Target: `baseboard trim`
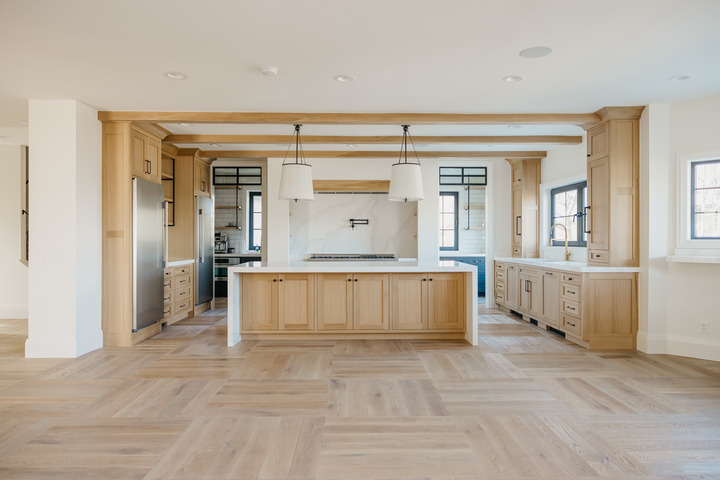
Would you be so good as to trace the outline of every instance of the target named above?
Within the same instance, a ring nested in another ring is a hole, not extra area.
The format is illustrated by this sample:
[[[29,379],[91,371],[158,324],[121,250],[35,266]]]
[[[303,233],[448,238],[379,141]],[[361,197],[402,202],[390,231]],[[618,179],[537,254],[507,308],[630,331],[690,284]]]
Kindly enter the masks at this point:
[[[28,319],[28,309],[27,305],[0,305],[0,319]]]
[[[667,335],[667,353],[671,355],[675,355],[714,361],[720,361],[720,341],[709,339],[700,339],[693,337],[689,337],[674,335]]]
[[[643,353],[652,354],[664,354],[668,353],[667,336],[663,334],[649,334],[646,332],[638,332],[637,337],[637,349]]]

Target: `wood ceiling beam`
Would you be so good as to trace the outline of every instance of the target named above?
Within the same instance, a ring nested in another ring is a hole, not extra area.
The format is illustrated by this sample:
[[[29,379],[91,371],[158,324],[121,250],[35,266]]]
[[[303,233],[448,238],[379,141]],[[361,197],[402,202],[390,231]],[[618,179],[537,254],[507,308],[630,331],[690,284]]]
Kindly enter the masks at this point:
[[[413,136],[412,139],[415,144],[539,144],[563,145],[580,144],[583,136],[537,135],[531,136]],[[293,140],[293,135],[211,135],[189,134],[175,134],[164,138],[168,142],[190,144],[208,144],[212,143],[227,144],[289,144]],[[402,136],[328,136],[304,135],[300,138],[304,144],[388,144],[399,145],[402,141]]]
[[[418,158],[543,158],[547,156],[547,151],[421,151],[417,151]],[[197,153],[200,157],[211,158],[285,158],[286,150],[201,150]],[[310,158],[398,158],[399,151],[304,151],[305,157]],[[294,156],[294,150],[290,153]]]
[[[368,125],[492,125],[514,124],[535,125],[574,125],[587,128],[600,122],[600,117],[594,113],[569,114],[565,113],[496,114],[449,114],[427,113],[284,113],[262,112],[153,112],[131,111],[100,111],[98,115],[99,120],[104,122],[117,121],[127,121],[157,123],[245,124]]]

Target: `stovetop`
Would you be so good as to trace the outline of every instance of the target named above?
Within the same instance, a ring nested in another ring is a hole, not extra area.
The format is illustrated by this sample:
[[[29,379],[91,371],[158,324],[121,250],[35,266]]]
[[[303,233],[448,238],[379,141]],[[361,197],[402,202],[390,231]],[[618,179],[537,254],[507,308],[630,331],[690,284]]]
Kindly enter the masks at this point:
[[[310,254],[307,259],[309,261],[396,261],[398,257],[394,254]]]

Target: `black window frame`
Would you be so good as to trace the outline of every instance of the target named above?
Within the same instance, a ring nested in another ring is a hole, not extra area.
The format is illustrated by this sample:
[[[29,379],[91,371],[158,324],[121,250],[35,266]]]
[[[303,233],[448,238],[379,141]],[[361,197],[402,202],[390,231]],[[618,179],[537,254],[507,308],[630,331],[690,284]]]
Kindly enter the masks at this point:
[[[695,220],[697,213],[695,212],[696,190],[696,166],[706,164],[720,164],[720,159],[712,159],[710,160],[692,161],[690,164],[690,180],[691,178],[690,193],[691,198],[690,201],[690,238],[693,240],[720,240],[720,237],[705,237],[696,236],[695,231]],[[714,213],[712,212],[699,212],[702,213]]]
[[[454,211],[454,246],[448,247],[439,246],[439,251],[459,251],[459,202],[459,192],[439,192],[440,197],[446,196],[450,196],[454,197],[455,206]],[[441,233],[447,230],[442,228],[442,225],[440,225],[439,232]],[[442,211],[439,211],[439,214],[442,214]]]
[[[261,247],[261,245],[255,245],[254,232],[255,231],[254,224],[254,207],[256,199],[262,200],[262,191],[255,191],[253,192],[248,192],[248,211],[249,215],[248,222],[248,250],[254,250],[258,247]],[[262,232],[262,226],[258,229]]]
[[[487,186],[487,167],[482,166],[472,166],[458,167],[444,166],[439,168],[439,185],[444,186]],[[459,170],[461,174],[455,174],[447,173],[451,170]],[[458,181],[453,181],[454,178]]]
[[[587,180],[571,184],[565,185],[551,189],[550,194],[550,215],[548,228],[551,228],[554,223],[555,215],[555,195],[566,192],[576,190],[578,199],[577,204],[577,211],[574,216],[577,229],[577,236],[578,240],[574,241],[568,241],[567,246],[587,247],[587,241],[585,232],[583,227],[585,199],[584,191],[587,187]],[[565,246],[565,240],[551,239],[551,246]]]

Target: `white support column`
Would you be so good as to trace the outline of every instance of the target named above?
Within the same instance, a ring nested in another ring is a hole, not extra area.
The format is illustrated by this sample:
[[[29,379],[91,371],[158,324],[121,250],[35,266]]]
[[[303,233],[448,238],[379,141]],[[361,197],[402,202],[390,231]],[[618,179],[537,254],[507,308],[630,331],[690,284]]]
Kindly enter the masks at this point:
[[[26,344],[26,357],[76,357],[102,346],[101,316],[102,226],[102,160],[101,125],[97,118],[97,111],[86,105],[70,100],[30,100],[29,105],[29,176],[32,180],[29,203],[30,217],[30,254],[28,288],[29,335]]]
[[[669,184],[670,176],[670,105],[655,104],[646,106],[640,121],[640,247],[640,272],[638,276],[638,324],[637,349],[646,353],[668,353],[667,336],[668,314],[668,268],[666,257],[669,252],[668,223],[670,215]]]
[[[438,237],[439,223],[438,207],[439,197],[439,165],[437,159],[422,159],[421,163],[422,169],[422,178],[424,199],[417,202],[418,225],[417,238],[417,251],[418,261],[423,262],[437,262],[439,258],[439,241]]]
[[[267,247],[267,252],[263,256],[263,261],[274,262],[288,262],[289,254],[289,202],[293,200],[284,200],[278,199],[282,163],[282,159],[278,158],[267,159],[267,206],[266,210],[267,214],[262,216],[267,218],[267,226],[265,244]]]

